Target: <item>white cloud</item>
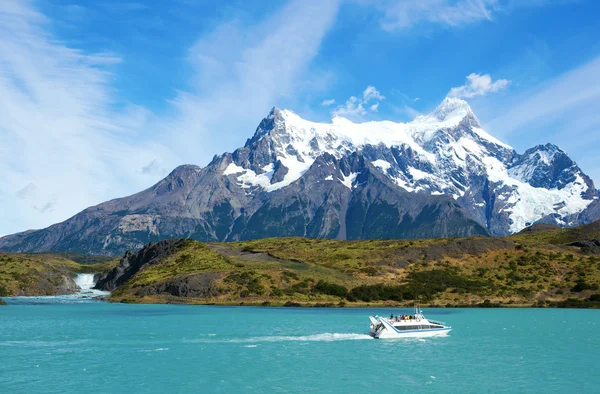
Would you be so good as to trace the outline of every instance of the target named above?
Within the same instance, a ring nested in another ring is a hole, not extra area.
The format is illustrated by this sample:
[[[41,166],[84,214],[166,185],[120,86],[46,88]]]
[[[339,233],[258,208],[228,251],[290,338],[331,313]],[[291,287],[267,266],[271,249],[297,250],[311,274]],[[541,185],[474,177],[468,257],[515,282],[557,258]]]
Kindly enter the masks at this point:
[[[204,164],[216,153],[237,147],[248,137],[248,133],[273,104],[302,88],[303,74],[318,51],[323,36],[335,18],[338,0],[325,2],[294,0],[248,30],[235,22],[221,24],[211,33],[200,39],[190,51],[189,59],[197,74],[188,91],[177,93],[166,116],[158,118],[146,109],[135,105],[118,103],[111,67],[121,59],[117,55],[93,54],[69,47],[49,32],[50,21],[35,9],[31,1],[0,2],[0,158],[0,232],[7,233],[46,226],[65,219],[90,205],[139,191],[153,183],[178,164],[189,163]],[[215,138],[226,133],[230,138]]]
[[[483,20],[491,20],[494,7],[499,1],[496,0],[391,0],[378,3],[378,7],[384,12],[384,18],[382,22],[382,27],[387,30],[397,30],[410,28],[422,22],[426,22],[454,27]]]
[[[325,99],[327,100],[323,100],[321,103],[322,106],[326,106],[327,107],[332,105],[335,104],[335,99]]]
[[[576,2],[580,0],[354,0],[359,3],[376,6],[383,14],[381,25],[383,29],[390,31],[409,29],[418,25],[426,23],[447,27],[459,27],[483,21],[492,21],[494,14],[502,13],[506,14],[522,8],[528,8],[557,5]]]
[[[0,123],[0,191],[0,232],[10,232],[48,225],[61,220],[90,205],[124,194],[136,191],[156,180],[155,176],[140,176],[134,169],[140,160],[146,161],[159,156],[167,159],[171,156],[162,145],[145,141],[136,130],[142,130],[149,113],[133,105],[117,106],[111,85],[113,77],[110,67],[120,61],[119,56],[87,53],[66,46],[55,39],[45,28],[50,22],[26,1],[0,3],[0,112],[2,119]]]
[[[385,99],[376,88],[372,86],[368,86],[363,93],[363,101],[366,102],[373,99],[374,100],[381,100]]]
[[[341,105],[332,111],[332,115],[354,118],[359,118],[367,114],[366,105],[372,112],[377,112],[380,101],[386,98],[374,87],[369,85],[363,92],[361,100],[355,96],[352,96],[346,101],[344,105]],[[374,101],[377,101],[371,105],[370,103]]]
[[[491,76],[489,74],[479,75],[481,74],[472,73],[466,77],[468,82],[462,86],[452,88],[448,94],[449,97],[471,98],[477,96],[482,96],[491,93],[497,92],[506,89],[512,81],[504,79],[493,81]]]
[[[196,67],[197,75],[194,84],[188,91],[180,92],[172,101],[174,110],[163,126],[166,133],[177,135],[175,148],[189,161],[202,162],[211,158],[215,153],[237,148],[248,138],[248,134],[273,105],[285,100],[291,100],[301,94],[311,61],[318,52],[323,37],[335,20],[339,4],[337,0],[322,1],[314,0],[294,0],[256,25],[248,27],[234,21],[221,24],[212,32],[204,36],[190,49],[189,56],[190,62]],[[219,138],[224,131],[238,134],[229,134],[230,138]],[[314,92],[315,86],[311,84],[310,89]]]

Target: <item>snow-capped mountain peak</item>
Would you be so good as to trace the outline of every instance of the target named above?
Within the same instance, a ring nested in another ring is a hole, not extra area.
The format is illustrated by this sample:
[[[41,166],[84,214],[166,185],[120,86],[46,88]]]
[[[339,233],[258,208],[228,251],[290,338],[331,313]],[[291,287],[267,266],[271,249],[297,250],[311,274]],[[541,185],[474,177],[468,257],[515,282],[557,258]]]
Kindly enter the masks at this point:
[[[357,123],[338,117],[327,123],[311,122],[288,110],[272,109],[243,147],[216,157],[205,167],[181,166],[154,186],[132,196],[114,200],[89,208],[63,223],[47,229],[0,238],[0,247],[17,251],[77,250],[87,253],[108,253],[141,247],[141,243],[166,237],[185,237],[203,240],[238,240],[264,237],[299,236],[351,239],[382,237],[414,238],[510,234],[536,222],[570,226],[600,219],[600,199],[593,183],[563,151],[551,144],[536,146],[521,154],[484,131],[468,104],[461,99],[447,98],[431,113],[404,124],[389,121]]]
[[[450,97],[446,97],[438,106],[433,113],[433,114],[438,120],[442,121],[450,117],[456,117],[461,119],[468,115],[468,114],[472,114],[472,110],[467,102],[459,98]]]
[[[269,193],[286,187],[303,177],[318,157],[328,154],[338,159],[358,151],[378,169],[397,185],[409,192],[433,195],[443,194],[451,196],[465,207],[494,233],[513,232],[549,215],[565,217],[586,208],[596,194],[593,183],[562,150],[551,144],[535,147],[520,155],[511,147],[495,138],[483,129],[468,103],[462,99],[446,97],[432,113],[418,117],[407,123],[380,121],[357,123],[341,117],[335,117],[328,123],[312,122],[289,110],[273,108],[244,147],[234,152],[223,173],[249,194],[265,192]]]

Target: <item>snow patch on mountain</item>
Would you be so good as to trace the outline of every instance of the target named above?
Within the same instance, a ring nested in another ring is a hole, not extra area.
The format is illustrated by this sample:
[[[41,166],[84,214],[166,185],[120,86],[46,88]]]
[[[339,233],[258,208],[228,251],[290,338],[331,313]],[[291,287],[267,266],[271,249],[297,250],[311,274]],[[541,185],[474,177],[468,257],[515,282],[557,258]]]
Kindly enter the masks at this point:
[[[435,178],[435,176],[426,172],[420,170],[413,167],[409,167],[408,170],[412,177],[416,180],[431,179]]]
[[[340,179],[339,179],[341,183],[349,189],[353,189],[353,185],[358,175],[358,173],[351,173],[347,176],[346,176],[342,174],[342,178]]]
[[[300,161],[293,157],[280,157],[279,159],[284,166],[289,170],[282,181],[269,185],[263,188],[268,192],[280,189],[287,186],[293,182],[301,177],[310,167],[314,161],[312,159],[309,163]],[[257,184],[254,186],[262,186]]]
[[[229,175],[246,172],[246,169],[242,168],[244,167],[239,166],[232,162],[228,166],[224,171],[223,174],[225,175]]]
[[[223,175],[233,175],[241,173],[242,174],[236,177],[238,184],[241,188],[251,188],[257,186],[265,188],[270,187],[271,179],[273,175],[273,163],[263,167],[263,173],[259,174],[250,169],[245,169],[232,163],[224,170]]]
[[[374,166],[383,170],[384,172],[391,167],[391,165],[388,161],[379,159],[372,162],[373,166]]]
[[[507,149],[513,149],[512,147],[502,142],[489,134],[484,130],[482,128],[476,127],[472,127],[471,130],[484,140],[485,140],[497,145],[502,146]]]

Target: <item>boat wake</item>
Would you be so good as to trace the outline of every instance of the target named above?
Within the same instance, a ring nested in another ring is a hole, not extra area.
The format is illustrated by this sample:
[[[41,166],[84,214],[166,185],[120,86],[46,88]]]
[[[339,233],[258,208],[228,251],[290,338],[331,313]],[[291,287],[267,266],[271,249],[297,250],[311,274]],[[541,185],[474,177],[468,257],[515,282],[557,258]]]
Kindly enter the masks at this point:
[[[232,338],[222,339],[218,338],[210,339],[199,339],[189,340],[185,342],[198,343],[249,343],[272,342],[330,342],[356,340],[368,340],[372,339],[369,335],[350,333],[322,333],[324,334],[319,334],[300,336],[265,336],[246,338]]]
[[[140,350],[140,352],[152,352],[167,351],[170,349],[168,348],[155,348],[157,349],[144,350]]]

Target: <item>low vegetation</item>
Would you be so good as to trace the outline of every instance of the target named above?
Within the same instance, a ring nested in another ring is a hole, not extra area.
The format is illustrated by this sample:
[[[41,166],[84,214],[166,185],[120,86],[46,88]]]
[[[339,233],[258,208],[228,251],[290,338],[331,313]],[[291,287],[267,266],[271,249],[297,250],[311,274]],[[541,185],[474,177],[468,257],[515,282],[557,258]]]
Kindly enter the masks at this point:
[[[361,306],[383,304],[409,304],[418,299],[425,304],[439,306],[476,306],[480,307],[521,306],[598,307],[600,295],[600,256],[572,243],[583,240],[596,239],[600,234],[597,223],[575,229],[540,228],[503,238],[476,237],[457,239],[341,241],[322,239],[288,238],[265,239],[233,243],[203,244],[189,239],[173,254],[158,264],[136,274],[128,283],[113,294],[113,301],[142,302],[170,302],[269,305]],[[173,290],[173,285],[208,272],[215,274],[209,282],[201,282],[211,290],[201,297],[181,296],[182,292]],[[154,286],[149,296],[146,286]]]
[[[64,254],[17,254],[0,252],[0,297],[15,296],[54,295],[72,292],[76,290],[72,278],[79,272],[90,272],[97,273],[110,271],[117,263],[119,259],[106,261],[106,258],[96,259],[88,257],[85,262],[98,261],[103,261],[102,263],[90,264],[82,264],[66,258]]]
[[[64,281],[66,277],[79,268],[79,264],[61,257],[49,255],[8,254],[0,253],[0,296],[23,295],[49,295],[56,294],[57,289],[59,290],[64,289],[68,291],[68,281]]]
[[[479,237],[448,239],[347,241],[298,238],[279,238],[229,243],[203,243],[191,240],[181,241],[167,256],[152,264],[144,266],[112,293],[111,300],[117,302],[144,302],[305,306],[341,306],[408,305],[418,298],[422,304],[438,306],[468,306],[487,307],[510,306],[561,307],[600,307],[600,255],[595,247],[600,236],[600,222],[574,229],[536,227],[508,237],[496,238]],[[36,281],[35,271],[50,267],[71,272],[107,272],[117,265],[119,258],[86,266],[57,256],[49,257],[43,265],[30,261],[32,255],[2,255],[14,263],[0,262],[0,294],[12,294]]]

